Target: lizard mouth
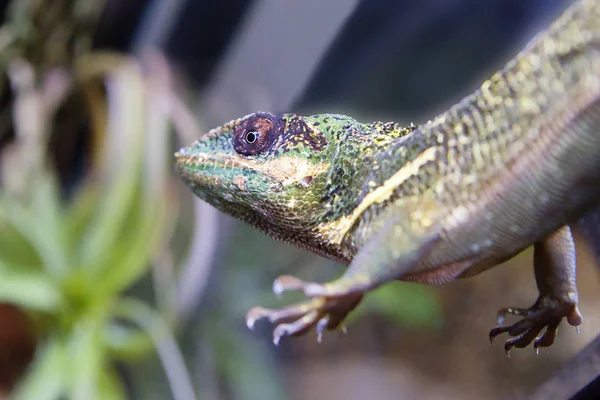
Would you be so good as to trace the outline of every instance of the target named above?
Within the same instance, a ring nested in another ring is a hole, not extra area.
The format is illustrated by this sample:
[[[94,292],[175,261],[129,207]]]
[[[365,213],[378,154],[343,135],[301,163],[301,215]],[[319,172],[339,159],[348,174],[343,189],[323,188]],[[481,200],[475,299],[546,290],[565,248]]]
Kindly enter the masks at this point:
[[[238,156],[225,155],[217,156],[210,154],[191,154],[187,147],[175,153],[176,164],[181,174],[193,181],[199,179],[206,180],[208,169],[220,169],[237,170],[256,173],[273,180],[284,185],[297,184],[304,186],[318,175],[327,171],[329,166],[327,163],[313,163],[304,158],[288,155],[267,159],[249,158]]]
[[[204,155],[191,154],[187,151],[187,148],[184,148],[179,151],[175,153],[176,165],[180,168],[188,167],[191,165],[198,165],[198,166],[210,164],[216,166],[222,164],[217,159],[209,157]]]
[[[201,154],[194,154],[189,151],[188,148],[184,148],[175,153],[176,167],[182,172],[186,172],[190,171],[198,173],[211,168],[236,168],[250,170],[249,166],[233,157],[229,155],[216,155],[203,153]]]
[[[220,160],[206,155],[190,154],[189,149],[188,148],[184,148],[175,153],[175,166],[179,173],[186,181],[203,185],[217,180],[218,176],[217,170],[224,168],[226,164],[224,160]]]

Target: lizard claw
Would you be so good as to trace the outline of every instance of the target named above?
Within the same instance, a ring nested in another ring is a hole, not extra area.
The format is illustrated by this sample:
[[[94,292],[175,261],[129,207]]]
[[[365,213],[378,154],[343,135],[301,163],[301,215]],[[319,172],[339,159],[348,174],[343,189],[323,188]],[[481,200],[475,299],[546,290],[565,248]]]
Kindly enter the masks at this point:
[[[503,308],[498,313],[498,326],[490,331],[489,338],[492,345],[494,338],[503,333],[507,333],[513,337],[507,340],[504,347],[508,354],[513,347],[522,348],[526,347],[533,342],[533,346],[538,354],[540,347],[550,347],[554,342],[558,328],[563,318],[567,319],[568,323],[574,326],[578,326],[582,322],[582,318],[576,303],[559,299],[552,298],[548,296],[541,296],[531,308]],[[521,316],[521,320],[509,326],[502,326],[502,323],[507,315]]]
[[[299,336],[314,328],[317,334],[317,341],[321,341],[323,334],[326,330],[334,330],[340,326],[348,313],[356,307],[363,297],[362,293],[347,294],[330,296],[314,296],[306,301],[278,309],[269,309],[261,307],[255,307],[249,310],[246,317],[246,324],[251,330],[259,319],[267,319],[276,326],[273,332],[273,341],[277,346],[283,336]],[[306,294],[308,288],[322,287],[322,285],[303,281],[297,278],[288,275],[277,278],[274,284],[274,291],[278,294],[288,290],[303,290]]]
[[[253,330],[256,322],[258,320],[268,316],[268,315],[273,311],[262,307],[254,307],[248,311],[246,317],[246,324],[248,328],[248,329]]]

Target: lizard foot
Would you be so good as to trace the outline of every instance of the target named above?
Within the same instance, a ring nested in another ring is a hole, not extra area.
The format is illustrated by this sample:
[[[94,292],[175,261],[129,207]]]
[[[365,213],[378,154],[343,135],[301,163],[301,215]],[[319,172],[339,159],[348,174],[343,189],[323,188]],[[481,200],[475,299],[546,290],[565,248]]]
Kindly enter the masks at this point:
[[[492,344],[495,337],[503,333],[507,333],[514,338],[507,340],[504,347],[510,358],[510,351],[513,347],[522,348],[526,347],[533,342],[533,346],[538,354],[540,347],[548,347],[552,345],[556,336],[559,325],[564,317],[566,318],[569,324],[576,327],[581,324],[582,318],[576,302],[567,300],[554,298],[549,296],[541,296],[531,308],[504,308],[498,311],[498,326],[490,331],[489,337]],[[504,319],[508,315],[513,315],[523,318],[519,321],[509,326],[502,326]],[[540,335],[540,333],[545,327],[545,331]]]
[[[291,276],[282,276],[274,281],[274,290],[276,294],[291,290],[302,290],[307,296],[311,297],[309,300],[279,309],[269,309],[261,307],[255,307],[248,311],[246,318],[247,326],[252,330],[257,320],[266,318],[276,326],[273,332],[273,342],[277,345],[283,336],[299,336],[304,334],[315,327],[319,343],[325,330],[333,330],[341,326],[348,313],[356,307],[363,297],[362,293],[324,295],[316,294],[326,291],[325,286],[315,283],[306,282]]]

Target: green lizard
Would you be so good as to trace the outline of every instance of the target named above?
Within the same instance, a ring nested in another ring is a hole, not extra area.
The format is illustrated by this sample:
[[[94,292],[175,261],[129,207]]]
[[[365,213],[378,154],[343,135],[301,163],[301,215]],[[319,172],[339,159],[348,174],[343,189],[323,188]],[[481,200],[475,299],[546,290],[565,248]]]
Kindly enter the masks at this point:
[[[490,340],[502,333],[510,334],[504,349],[551,346],[563,317],[574,327],[583,322],[578,307],[574,242],[569,227],[595,205],[600,194],[600,70],[600,1],[578,0],[482,86],[442,114],[420,126],[403,127],[395,123],[361,123],[347,116],[326,114],[304,117],[292,114],[253,113],[212,130],[176,154],[178,172],[194,193],[220,210],[246,222],[274,237],[350,266],[339,279],[325,283],[306,282],[288,275],[277,278],[273,291],[302,290],[308,300],[275,311],[258,307],[249,311],[246,322],[250,328],[258,318],[267,318],[276,325],[273,333],[275,344],[284,336],[301,335],[314,328],[319,334],[340,326],[348,313],[358,305],[365,293],[393,280],[439,284],[474,275],[506,261],[533,244],[535,276],[540,295],[531,308],[506,308],[499,311],[499,326],[490,332]],[[509,314],[521,317],[514,325],[502,326],[502,318]]]

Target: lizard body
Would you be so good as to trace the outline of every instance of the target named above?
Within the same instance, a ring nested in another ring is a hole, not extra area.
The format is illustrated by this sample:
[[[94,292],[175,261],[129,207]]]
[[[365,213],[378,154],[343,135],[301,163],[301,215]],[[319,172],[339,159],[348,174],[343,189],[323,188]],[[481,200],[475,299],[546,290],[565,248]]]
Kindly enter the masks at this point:
[[[279,310],[253,309],[248,314],[248,325],[265,316],[278,325],[274,333],[276,343],[281,336],[301,334],[314,327],[320,332],[337,327],[368,291],[395,279],[428,283],[445,283],[459,277],[472,276],[507,260],[533,244],[536,279],[541,296],[529,309],[509,308],[500,311],[499,318],[511,313],[524,317],[512,326],[494,328],[489,338],[505,332],[513,336],[504,347],[550,346],[563,317],[573,326],[582,323],[577,306],[574,246],[569,226],[597,204],[600,197],[600,75],[600,4],[594,0],[578,0],[501,69],[471,94],[424,125],[404,127],[394,123],[361,123],[347,116],[326,114],[304,117],[293,114],[254,113],[214,129],[176,154],[178,170],[193,192],[222,211],[253,225],[274,237],[350,266],[341,278],[324,284],[305,282],[290,276],[277,278],[274,291],[301,289],[311,299]]]

